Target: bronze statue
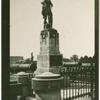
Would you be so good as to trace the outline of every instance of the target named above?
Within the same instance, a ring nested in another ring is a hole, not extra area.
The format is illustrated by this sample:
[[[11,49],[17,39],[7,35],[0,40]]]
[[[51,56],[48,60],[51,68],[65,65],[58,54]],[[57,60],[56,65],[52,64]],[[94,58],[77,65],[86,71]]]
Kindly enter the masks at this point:
[[[50,27],[51,29],[53,21],[51,8],[53,5],[51,1],[52,0],[45,0],[41,3],[42,5],[42,13],[44,21],[44,29]],[[48,23],[47,21],[48,18]]]

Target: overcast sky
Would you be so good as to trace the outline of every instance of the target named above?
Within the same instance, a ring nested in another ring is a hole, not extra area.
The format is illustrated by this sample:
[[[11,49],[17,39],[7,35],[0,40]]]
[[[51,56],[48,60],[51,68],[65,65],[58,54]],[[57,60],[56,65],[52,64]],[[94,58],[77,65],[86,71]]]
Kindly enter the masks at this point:
[[[73,54],[77,54],[79,57],[84,55],[93,56],[94,54],[94,0],[52,0],[53,5],[54,5],[52,9],[53,15],[53,27],[59,32],[60,38],[60,51],[63,55],[64,57],[68,58],[72,56]],[[33,52],[36,60],[38,53],[39,55],[40,47],[40,33],[43,28],[43,21],[41,13],[42,8],[41,3],[42,0],[10,0],[10,55],[13,56],[19,56],[30,57],[30,53]]]

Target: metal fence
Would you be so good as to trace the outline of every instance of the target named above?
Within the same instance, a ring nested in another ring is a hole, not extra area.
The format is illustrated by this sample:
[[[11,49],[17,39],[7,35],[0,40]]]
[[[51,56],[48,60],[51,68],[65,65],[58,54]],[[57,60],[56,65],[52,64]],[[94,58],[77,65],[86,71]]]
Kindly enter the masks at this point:
[[[93,64],[90,66],[78,66],[80,65],[69,66],[63,67],[61,70],[61,74],[64,78],[63,83],[63,89],[61,90],[61,94],[62,100],[84,100],[84,98],[91,98],[86,100],[95,100],[95,85],[96,87],[95,81],[96,77],[95,76],[95,66]]]

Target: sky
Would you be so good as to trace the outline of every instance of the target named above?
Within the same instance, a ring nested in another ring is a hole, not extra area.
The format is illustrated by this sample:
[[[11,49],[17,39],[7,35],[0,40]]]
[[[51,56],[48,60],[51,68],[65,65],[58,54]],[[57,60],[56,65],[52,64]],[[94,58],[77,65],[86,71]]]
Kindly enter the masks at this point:
[[[60,46],[60,51],[63,56],[67,58],[71,57],[73,54],[77,54],[80,57],[85,55],[92,56],[94,55],[94,11],[94,0],[52,0],[53,6],[52,10],[53,16],[53,28],[54,28],[59,32]],[[41,4],[42,0],[10,0],[10,56],[24,56],[22,57],[27,58],[31,57],[31,53],[32,51],[35,58],[36,60],[38,55],[40,51],[40,33],[42,29],[43,31],[43,19],[41,14],[42,6]]]

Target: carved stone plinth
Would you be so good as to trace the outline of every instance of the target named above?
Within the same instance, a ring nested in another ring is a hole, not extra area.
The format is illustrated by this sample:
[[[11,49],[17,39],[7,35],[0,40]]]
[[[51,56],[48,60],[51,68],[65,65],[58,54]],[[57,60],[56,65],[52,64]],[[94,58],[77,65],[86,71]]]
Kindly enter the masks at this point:
[[[36,73],[40,74],[41,73],[45,72],[49,71],[47,72],[59,73],[60,68],[62,65],[62,54],[60,54],[59,47],[59,32],[58,34],[57,30],[50,28],[52,29],[49,29],[41,31],[40,38],[40,53],[37,57],[37,69]]]

